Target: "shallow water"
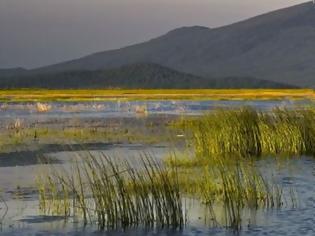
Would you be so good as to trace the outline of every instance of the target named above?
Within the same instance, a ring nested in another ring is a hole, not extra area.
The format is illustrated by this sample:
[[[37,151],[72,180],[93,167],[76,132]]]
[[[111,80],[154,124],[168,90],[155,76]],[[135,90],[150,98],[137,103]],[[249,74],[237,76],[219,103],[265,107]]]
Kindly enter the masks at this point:
[[[36,150],[13,153],[0,153],[0,193],[4,198],[9,210],[4,219],[3,224],[0,228],[0,235],[108,235],[181,235],[234,235],[236,233],[222,226],[211,227],[211,221],[207,216],[207,210],[191,202],[187,203],[187,209],[189,214],[187,226],[182,231],[133,229],[125,231],[98,232],[97,228],[90,226],[83,228],[81,223],[75,223],[71,218],[67,224],[64,219],[59,217],[42,216],[38,210],[37,192],[34,184],[34,180],[37,174],[49,169],[50,165],[40,163],[37,156],[40,152],[57,168],[69,168],[78,155],[83,153],[82,146],[74,147],[69,151],[59,145],[52,144],[43,146],[41,150]],[[139,116],[136,111],[136,107],[146,107],[149,116],[160,115],[198,115],[218,107],[234,107],[248,105],[264,110],[269,110],[276,106],[292,106],[309,104],[304,101],[293,102],[289,101],[165,101],[143,102],[122,102],[66,103],[49,103],[51,109],[44,113],[39,113],[36,108],[36,103],[23,103],[1,104],[0,114],[1,126],[7,122],[12,122],[15,118],[33,122],[52,120],[53,124],[58,126],[64,119],[95,119],[103,122],[104,118],[112,119],[131,118]],[[311,157],[302,157],[286,159],[265,158],[256,162],[263,174],[286,189],[293,188],[298,194],[298,204],[295,209],[288,203],[280,210],[260,210],[256,212],[247,212],[239,235],[315,235],[313,227],[315,220],[315,159]],[[117,144],[92,143],[84,146],[94,155],[102,153],[117,159],[125,159],[136,164],[141,154],[149,154],[159,161],[173,151],[173,147],[167,145]],[[0,220],[5,211],[5,204],[0,201]],[[138,126],[143,126],[143,122],[138,122]]]
[[[305,105],[311,103],[310,101],[306,100],[299,101],[285,100],[274,100],[263,101],[259,100],[239,101],[211,101],[165,101],[117,101],[95,102],[54,102],[42,103],[47,105],[48,109],[46,112],[39,112],[37,106],[38,103],[34,102],[20,103],[0,103],[0,119],[16,118],[20,118],[24,119],[31,118],[43,119],[48,117],[53,118],[69,118],[78,117],[82,118],[86,117],[93,118],[111,118],[134,117],[138,117],[140,108],[145,108],[149,115],[162,114],[185,115],[194,115],[203,113],[220,107],[227,108],[231,107],[250,106],[263,110],[270,109],[276,106],[287,107],[298,105]]]
[[[181,231],[153,230],[133,229],[126,232],[114,231],[105,233],[97,231],[97,228],[90,226],[83,229],[81,223],[75,224],[71,218],[67,224],[64,219],[59,217],[41,216],[38,210],[38,203],[36,199],[36,191],[32,190],[33,179],[37,171],[42,171],[49,167],[45,165],[32,165],[34,166],[4,167],[0,168],[0,181],[1,186],[6,186],[5,195],[10,210],[4,223],[1,235],[15,235],[28,234],[45,235],[49,234],[58,235],[127,235],[167,235],[235,235],[235,232],[220,226],[214,228],[210,226],[211,222],[206,216],[207,210],[192,202],[187,201],[186,206],[189,214],[187,226]],[[280,210],[260,210],[248,213],[244,219],[242,229],[238,235],[314,235],[315,232],[313,228],[315,221],[315,187],[314,183],[315,165],[315,161],[311,156],[284,160],[272,158],[257,161],[257,165],[265,176],[272,176],[272,180],[284,187],[284,189],[292,188],[296,191],[298,198],[298,204],[294,209],[289,201]],[[125,153],[119,158],[137,158],[136,154],[138,150],[139,146],[135,150],[129,146],[122,147],[99,151],[94,150],[94,155],[98,152],[104,152],[107,154],[112,154]],[[76,158],[77,152],[62,152],[49,154],[62,161],[61,166],[66,169],[71,163],[71,158]],[[162,157],[169,151],[165,148],[145,147],[143,151],[149,151],[158,158]],[[26,187],[19,190],[29,194],[24,194],[20,198],[16,187],[17,182]],[[130,152],[130,156],[126,155],[126,150]]]

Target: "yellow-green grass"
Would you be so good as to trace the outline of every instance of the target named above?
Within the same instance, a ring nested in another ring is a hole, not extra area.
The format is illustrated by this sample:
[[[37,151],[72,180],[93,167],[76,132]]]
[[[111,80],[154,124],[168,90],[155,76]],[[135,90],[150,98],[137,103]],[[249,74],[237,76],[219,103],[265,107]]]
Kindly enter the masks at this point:
[[[89,153],[84,159],[83,163],[77,163],[70,172],[64,171],[60,172],[52,171],[52,175],[40,176],[37,180],[40,204],[40,209],[47,214],[67,216],[82,216],[85,224],[95,222],[101,230],[108,229],[119,229],[139,226],[165,228],[182,228],[184,224],[184,207],[182,204],[182,197],[177,184],[177,173],[173,170],[165,170],[150,157],[143,158],[143,166],[142,171],[132,168],[127,162],[124,166],[119,165],[110,158],[104,155],[99,159]]]
[[[120,163],[117,158],[111,158],[107,156],[96,157],[89,153],[81,157],[83,162],[77,162],[69,171],[53,169],[38,176],[37,183],[39,193],[40,209],[43,213],[64,216],[81,216],[85,223],[96,222],[101,229],[134,227],[141,226],[152,227],[156,226],[161,227],[182,228],[187,210],[183,203],[191,199],[200,203],[211,215],[212,219],[216,219],[224,210],[224,222],[219,222],[224,226],[239,230],[243,223],[242,210],[247,209],[269,209],[282,207],[285,199],[281,187],[267,180],[251,162],[241,161],[234,162],[233,159],[219,159],[205,166],[188,168],[168,167],[160,164],[147,155],[134,167],[128,161]],[[214,206],[220,206],[222,211],[218,212],[212,211]]]
[[[35,149],[38,145],[53,144],[66,144],[70,146],[73,144],[81,144],[83,145],[89,143],[132,143],[153,144],[170,142],[173,138],[175,134],[166,131],[162,133],[156,133],[156,128],[149,129],[148,127],[146,133],[137,128],[125,127],[112,128],[106,127],[101,127],[97,128],[91,127],[70,127],[57,129],[52,127],[48,128],[43,127],[39,128],[28,128],[4,129],[0,134],[0,151],[2,152],[19,151],[30,150],[31,146]]]
[[[281,108],[276,108],[271,112],[262,112],[250,107],[244,107],[240,108],[227,110],[220,109],[201,117],[185,121],[181,124],[183,129],[187,131],[187,135],[192,139],[196,154],[199,158],[229,155],[238,155],[244,157],[249,157],[267,155],[286,155],[290,156],[311,155],[315,156],[315,111],[313,107],[291,109]]]
[[[27,101],[105,101],[117,99],[128,100],[251,100],[256,99],[265,100],[288,99],[314,99],[314,90],[310,89],[185,89],[181,90],[171,89],[166,89],[160,90],[156,89],[136,89],[130,90],[114,89],[92,90],[58,90],[36,89],[21,89],[17,90],[0,90],[0,101],[24,102]]]

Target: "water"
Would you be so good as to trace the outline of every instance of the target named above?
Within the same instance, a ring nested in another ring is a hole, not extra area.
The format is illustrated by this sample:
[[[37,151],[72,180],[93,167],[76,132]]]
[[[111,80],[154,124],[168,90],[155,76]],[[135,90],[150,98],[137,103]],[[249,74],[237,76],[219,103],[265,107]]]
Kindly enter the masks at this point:
[[[37,102],[19,103],[0,103],[0,119],[17,118],[34,118],[38,119],[50,117],[51,118],[68,118],[79,117],[102,118],[111,118],[136,117],[138,112],[139,108],[144,108],[151,115],[161,114],[184,115],[197,115],[218,108],[225,108],[245,106],[250,106],[264,110],[270,109],[276,106],[284,107],[288,107],[296,105],[302,105],[309,104],[312,102],[304,100],[296,101],[287,100],[263,101],[259,100],[241,101],[211,101],[165,101],[117,101],[95,102],[55,102],[43,103],[47,104],[49,108],[47,112],[38,112],[37,106]]]
[[[209,220],[206,216],[207,210],[196,204],[188,204],[189,220],[187,225],[182,231],[138,229],[131,229],[124,232],[120,231],[100,232],[93,226],[82,227],[81,223],[75,223],[71,218],[67,224],[61,217],[42,216],[38,210],[37,194],[34,184],[34,180],[37,173],[48,170],[50,166],[37,162],[37,150],[33,150],[17,153],[0,153],[0,196],[4,197],[5,203],[0,200],[0,220],[4,213],[7,205],[9,210],[4,219],[3,224],[0,228],[0,235],[111,235],[115,236],[122,235],[178,235],[182,236],[187,235],[235,235],[235,232],[221,226],[211,227]],[[290,101],[177,101],[131,102],[122,101],[118,102],[49,103],[50,108],[48,112],[41,113],[37,111],[36,103],[20,103],[0,104],[1,130],[18,118],[28,123],[49,122],[57,126],[66,120],[79,119],[79,125],[83,125],[82,121],[93,120],[104,122],[108,119],[116,119],[127,118],[141,128],[143,124],[137,119],[148,119],[144,116],[139,118],[139,114],[136,110],[140,107],[145,107],[149,116],[170,115],[199,115],[218,107],[224,107],[228,108],[249,105],[262,110],[269,110],[276,106],[292,106],[309,104],[305,101],[294,102]],[[298,157],[287,159],[266,158],[255,162],[263,173],[286,189],[293,188],[297,192],[298,204],[295,209],[289,204],[278,210],[259,210],[255,212],[251,212],[244,218],[243,227],[238,235],[315,235],[313,227],[315,223],[315,160],[311,157]],[[102,152],[108,155],[132,161],[136,161],[140,153],[149,153],[159,161],[173,150],[172,146],[165,144],[106,144],[100,143],[93,145],[89,145],[88,149],[95,154]],[[76,158],[82,151],[54,151],[54,144],[44,147],[44,155],[52,161],[56,167],[69,168]]]
[[[273,158],[265,160],[259,161],[258,164],[263,172],[273,172],[276,181],[286,187],[294,187],[299,198],[298,207],[292,208],[289,204],[278,210],[259,211],[244,219],[248,224],[238,233],[240,235],[314,235],[315,232],[313,226],[315,222],[315,185],[314,187],[315,162],[313,158],[307,157],[296,158],[296,159],[277,161]],[[11,220],[6,221],[1,235],[15,235],[28,234],[45,235],[49,234],[58,235],[127,235],[119,231],[104,233],[98,232],[96,228],[90,226],[84,228],[79,224],[65,223],[63,218],[38,215],[36,198],[31,193],[29,198],[19,200],[12,198],[7,203],[12,211],[7,217]],[[234,235],[233,231],[220,227],[212,228],[208,226],[204,214],[205,210],[193,205],[187,210],[190,214],[189,223],[186,228],[181,231],[175,231],[157,230],[153,231],[140,229],[127,230],[128,235],[221,235]],[[21,181],[21,177],[31,173],[40,167],[36,166],[30,166],[26,167],[10,167],[0,168],[0,173],[1,185],[14,186],[14,183]],[[31,178],[23,180],[25,186],[31,183]],[[67,157],[64,153],[55,154],[62,159]],[[7,179],[5,183],[2,179]]]

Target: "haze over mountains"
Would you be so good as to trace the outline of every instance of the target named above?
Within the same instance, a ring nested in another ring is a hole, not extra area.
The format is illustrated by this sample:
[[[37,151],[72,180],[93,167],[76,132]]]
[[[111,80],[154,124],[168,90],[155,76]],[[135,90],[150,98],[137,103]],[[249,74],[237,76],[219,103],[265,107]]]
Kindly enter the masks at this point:
[[[40,74],[21,76],[10,76],[0,79],[0,88],[10,89],[19,88],[36,88],[59,89],[92,89],[113,88],[146,89],[154,88],[159,89],[164,89],[171,88],[175,89],[204,88],[294,88],[286,84],[244,77],[230,77],[217,79],[200,77],[186,73],[176,71],[156,64],[132,64],[113,69],[89,71],[68,71],[64,72]]]
[[[227,26],[213,29],[198,26],[192,27],[185,27],[174,30],[158,38],[139,44],[120,49],[97,53],[78,59],[25,72],[20,69],[14,77],[29,74],[24,78],[31,81],[35,74],[49,74],[60,75],[70,71],[91,71],[102,71],[120,67],[124,65],[142,64],[161,65],[160,69],[166,67],[181,72],[188,73],[192,76],[200,77],[225,81],[226,77],[235,78],[251,78],[257,82],[259,80],[275,82],[275,84],[287,84],[300,87],[315,87],[315,6],[311,3],[311,2],[276,11]],[[7,70],[1,74],[13,76],[15,72]],[[180,75],[174,82],[181,83]],[[192,87],[197,86],[192,83]]]

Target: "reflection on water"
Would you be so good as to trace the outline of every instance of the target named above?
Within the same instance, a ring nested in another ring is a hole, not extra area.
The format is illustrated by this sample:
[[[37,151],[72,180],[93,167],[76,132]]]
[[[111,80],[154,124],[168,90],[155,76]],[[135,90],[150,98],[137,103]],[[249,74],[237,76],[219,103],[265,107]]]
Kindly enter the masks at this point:
[[[315,163],[314,159],[309,157],[304,157],[285,160],[272,158],[263,159],[255,162],[265,176],[272,176],[273,180],[282,185],[286,189],[293,187],[296,190],[299,201],[297,207],[293,208],[288,204],[281,209],[273,210],[264,210],[252,211],[244,209],[243,214],[242,230],[238,235],[313,235],[314,231],[313,226],[315,222],[315,187],[314,183]],[[21,189],[21,191],[29,191],[31,198],[21,199],[13,198],[14,193],[6,191],[7,203],[11,211],[7,217],[2,231],[3,235],[18,235],[22,232],[32,235],[45,235],[49,234],[58,235],[101,235],[135,235],[223,235],[235,235],[234,232],[223,227],[224,223],[224,218],[223,209],[219,206],[213,210],[216,212],[216,223],[207,209],[196,201],[186,199],[184,204],[188,212],[187,227],[181,231],[150,230],[136,229],[131,229],[124,233],[119,231],[103,233],[105,232],[97,232],[97,228],[90,226],[83,228],[81,223],[72,223],[78,221],[74,219],[69,219],[67,224],[62,217],[51,217],[39,215],[36,195],[32,189]],[[16,173],[22,176],[34,171],[47,168],[44,164],[31,167],[4,167],[0,168],[0,179],[7,179],[6,183],[1,183],[13,188],[18,181]],[[72,162],[71,157],[76,157],[76,152],[51,153],[51,155],[62,161],[63,168],[67,168]],[[168,150],[154,149],[150,150],[157,154],[162,151],[160,156]],[[119,153],[119,149],[116,146],[116,150],[106,150],[107,154]],[[32,184],[32,178],[24,181],[23,185],[26,186]],[[120,158],[135,158],[131,152],[130,155],[120,156]],[[120,147],[122,153],[126,153],[129,147]],[[133,150],[135,154],[139,150]]]
[[[249,106],[265,110],[277,106],[285,106],[304,105],[310,103],[310,101],[298,101],[284,100],[270,101],[252,100],[250,101],[126,101],[86,102],[51,102],[39,107],[38,103],[0,103],[0,115],[1,119],[16,117],[20,118],[43,117],[59,118],[76,117],[84,117],[97,118],[104,117],[109,118],[120,117],[135,117],[142,113],[146,112],[151,115],[157,114],[190,115],[199,114],[221,107],[226,108],[230,107]]]
[[[5,203],[9,208],[9,212],[0,228],[0,235],[97,235],[111,235],[115,236],[124,235],[178,235],[182,236],[187,235],[235,235],[235,232],[223,227],[224,218],[223,209],[218,206],[214,208],[217,218],[216,223],[207,209],[199,203],[186,198],[184,205],[188,211],[187,227],[181,231],[137,229],[131,229],[126,231],[100,232],[94,227],[88,225],[84,229],[77,219],[69,219],[67,224],[63,217],[45,216],[40,215],[38,209],[37,192],[33,182],[37,173],[48,170],[49,166],[39,159],[35,151],[17,153],[0,153],[0,196],[4,197],[6,203],[0,201],[0,219],[5,210]],[[315,235],[314,227],[315,223],[315,187],[314,183],[315,165],[315,159],[308,157],[281,159],[269,158],[255,161],[263,175],[287,189],[294,189],[298,197],[298,203],[296,209],[287,204],[282,209],[250,211],[246,208],[243,212],[242,230],[238,235]],[[13,103],[0,105],[0,112],[1,128],[7,121],[12,123],[12,119],[31,120],[40,120],[53,119],[57,122],[63,118],[108,118],[137,117],[145,110],[150,115],[166,114],[175,115],[197,115],[218,107],[231,107],[249,105],[266,111],[276,106],[292,106],[309,104],[305,101],[166,101],[142,102],[136,101],[121,101],[118,102],[49,103],[49,109],[45,110],[45,107],[40,107],[40,112],[37,103]],[[173,151],[168,145],[130,145],[122,144],[116,145],[100,143],[91,143],[84,146],[93,153],[104,152],[109,156],[129,159],[131,163],[139,157],[139,153],[149,153],[159,160]],[[57,167],[69,168],[80,152],[79,147],[74,146],[70,151],[53,145],[42,146],[45,157]]]

